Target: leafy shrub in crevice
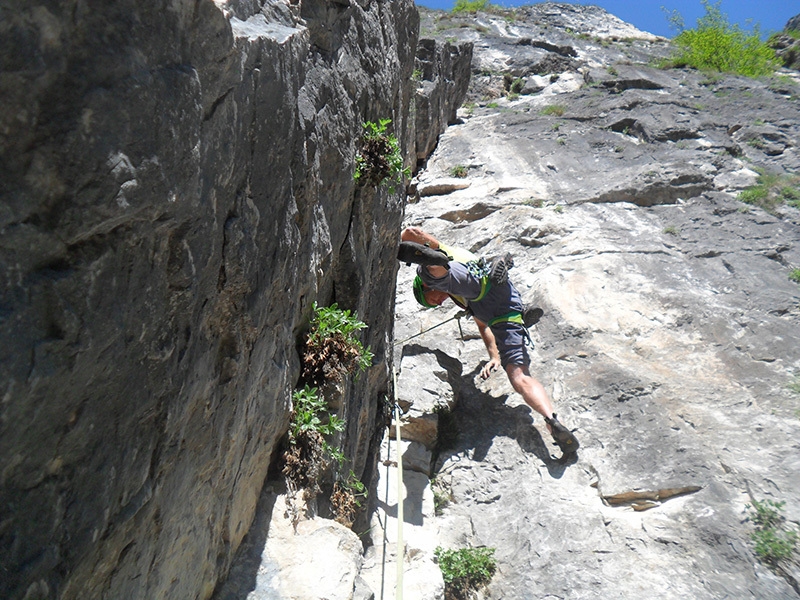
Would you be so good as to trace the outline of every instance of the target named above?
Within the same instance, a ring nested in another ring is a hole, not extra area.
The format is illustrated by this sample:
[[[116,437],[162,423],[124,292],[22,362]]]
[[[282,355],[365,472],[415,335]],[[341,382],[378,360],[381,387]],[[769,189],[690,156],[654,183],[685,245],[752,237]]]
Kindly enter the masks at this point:
[[[391,123],[391,119],[380,119],[378,123],[368,121],[363,124],[364,131],[356,158],[356,166],[354,177],[357,183],[371,185],[377,187],[387,180],[391,182],[390,191],[394,189],[394,184],[401,183],[404,178],[410,178],[410,170],[403,167],[403,159],[396,136],[388,132],[388,127]]]
[[[335,520],[347,527],[351,527],[358,511],[362,508],[362,500],[367,498],[368,492],[365,486],[355,475],[351,469],[347,478],[339,478],[334,484],[330,500]]]
[[[355,374],[371,366],[373,357],[371,350],[363,345],[355,335],[367,326],[349,311],[339,309],[336,303],[327,308],[313,304],[314,313],[303,346],[301,376],[304,386],[293,393],[293,407],[285,450],[282,455],[282,472],[286,479],[289,492],[287,500],[294,525],[299,521],[299,507],[295,497],[301,489],[307,503],[321,493],[320,482],[333,462],[335,466],[331,507],[337,520],[349,527],[360,505],[359,498],[366,496],[366,490],[351,470],[346,478],[341,475],[346,459],[341,449],[331,444],[327,439],[344,430],[345,421],[329,411],[329,404],[319,390],[328,383],[341,381],[346,375]],[[329,387],[335,394],[341,391]]]
[[[302,380],[309,385],[321,386],[328,382],[341,381],[345,375],[357,373],[371,366],[373,357],[370,347],[364,347],[362,343],[356,336],[357,332],[368,327],[348,310],[341,310],[336,303],[328,307],[318,307],[315,302],[314,307],[315,313],[310,323],[311,327],[306,339],[302,354]]]
[[[318,483],[332,456],[337,456],[337,450],[328,444],[325,438],[343,430],[345,421],[328,412],[326,403],[316,389],[307,385],[301,390],[295,391],[293,395],[293,409],[288,437],[288,444],[283,456],[284,465],[282,471],[293,489],[306,489],[306,498],[315,497],[320,491]]]

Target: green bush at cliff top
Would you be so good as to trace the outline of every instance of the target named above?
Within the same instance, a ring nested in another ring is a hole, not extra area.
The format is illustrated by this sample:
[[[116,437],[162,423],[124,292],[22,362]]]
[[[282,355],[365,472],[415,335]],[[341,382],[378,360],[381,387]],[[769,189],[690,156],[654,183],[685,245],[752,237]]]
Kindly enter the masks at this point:
[[[452,10],[453,13],[474,13],[481,10],[485,10],[489,5],[488,0],[457,0]]]
[[[697,22],[697,28],[684,30],[681,16],[675,13],[671,18],[674,26],[682,31],[672,40],[678,48],[678,52],[671,62],[672,66],[681,67],[692,67],[697,69],[733,73],[753,77],[772,74],[779,66],[774,50],[761,41],[758,26],[751,32],[744,31],[737,25],[730,25],[721,10],[719,1],[713,4],[707,0],[701,0],[706,12]]]

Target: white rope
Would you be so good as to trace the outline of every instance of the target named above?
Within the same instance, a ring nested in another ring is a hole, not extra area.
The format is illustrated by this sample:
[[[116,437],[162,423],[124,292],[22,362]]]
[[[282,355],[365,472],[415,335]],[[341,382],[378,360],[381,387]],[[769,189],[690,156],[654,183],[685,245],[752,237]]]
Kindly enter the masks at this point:
[[[397,521],[398,525],[397,540],[397,571],[396,594],[396,600],[402,600],[403,596],[403,582],[404,556],[405,552],[403,538],[403,528],[404,514],[403,505],[404,495],[403,474],[401,446],[400,415],[400,409],[399,405],[396,401],[396,373],[393,367],[393,380],[395,395],[395,401],[394,406],[396,430],[396,445],[397,467],[398,476],[397,483]]]

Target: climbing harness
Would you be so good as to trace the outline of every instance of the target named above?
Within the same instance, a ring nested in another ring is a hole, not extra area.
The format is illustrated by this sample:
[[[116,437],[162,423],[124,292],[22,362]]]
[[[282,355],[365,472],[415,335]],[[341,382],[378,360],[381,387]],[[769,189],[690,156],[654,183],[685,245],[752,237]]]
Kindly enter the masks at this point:
[[[459,331],[463,340],[463,332],[461,329],[461,324],[460,319],[464,317],[469,317],[471,313],[467,310],[462,310],[446,320],[439,323],[407,338],[403,340],[394,342],[394,346],[404,344],[409,341],[445,324],[458,318]]]

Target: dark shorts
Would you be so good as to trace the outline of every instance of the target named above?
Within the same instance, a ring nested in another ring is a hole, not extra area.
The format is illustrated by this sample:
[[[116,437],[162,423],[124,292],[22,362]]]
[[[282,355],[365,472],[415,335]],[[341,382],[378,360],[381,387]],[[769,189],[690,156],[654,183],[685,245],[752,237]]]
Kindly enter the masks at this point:
[[[504,369],[509,365],[522,365],[526,366],[530,364],[530,358],[527,351],[526,344],[527,333],[522,325],[515,323],[498,323],[490,328],[495,338],[501,361],[501,364]]]

